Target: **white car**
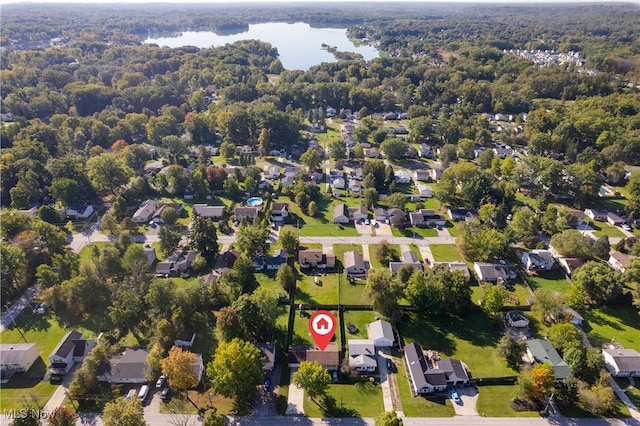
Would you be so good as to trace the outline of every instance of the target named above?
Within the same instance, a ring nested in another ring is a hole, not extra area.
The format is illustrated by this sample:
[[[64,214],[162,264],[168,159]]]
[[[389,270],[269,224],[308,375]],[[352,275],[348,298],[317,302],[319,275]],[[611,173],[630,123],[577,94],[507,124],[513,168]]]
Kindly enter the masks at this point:
[[[369,225],[370,223],[369,219],[365,219],[364,222],[365,225]]]
[[[631,231],[631,227],[627,224],[623,224],[622,226],[621,224],[621,228],[627,231]]]

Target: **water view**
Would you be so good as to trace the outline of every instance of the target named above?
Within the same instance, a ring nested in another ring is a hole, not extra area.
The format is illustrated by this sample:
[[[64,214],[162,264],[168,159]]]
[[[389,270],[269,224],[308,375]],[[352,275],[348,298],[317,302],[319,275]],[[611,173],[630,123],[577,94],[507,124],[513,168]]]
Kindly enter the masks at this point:
[[[143,42],[173,48],[187,46],[195,46],[201,48],[220,46],[240,40],[255,39],[269,43],[278,50],[280,60],[286,70],[307,70],[312,66],[325,62],[335,62],[336,58],[325,49],[322,49],[322,44],[337,48],[340,52],[352,52],[361,54],[366,61],[379,57],[379,53],[374,47],[367,45],[356,46],[347,37],[346,28],[313,28],[305,23],[288,24],[284,23],[265,23],[261,24],[249,25],[249,31],[228,35],[219,35],[214,32],[207,31],[197,32],[185,32],[175,37],[148,38]]]

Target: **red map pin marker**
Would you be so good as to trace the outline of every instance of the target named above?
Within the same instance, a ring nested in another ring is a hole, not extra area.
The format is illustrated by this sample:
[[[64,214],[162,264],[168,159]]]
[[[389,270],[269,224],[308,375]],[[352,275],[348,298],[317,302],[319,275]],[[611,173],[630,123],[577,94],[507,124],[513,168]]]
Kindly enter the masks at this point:
[[[336,327],[336,320],[333,314],[327,311],[317,311],[309,318],[309,327],[311,334],[321,351],[324,351],[331,340],[334,334]]]

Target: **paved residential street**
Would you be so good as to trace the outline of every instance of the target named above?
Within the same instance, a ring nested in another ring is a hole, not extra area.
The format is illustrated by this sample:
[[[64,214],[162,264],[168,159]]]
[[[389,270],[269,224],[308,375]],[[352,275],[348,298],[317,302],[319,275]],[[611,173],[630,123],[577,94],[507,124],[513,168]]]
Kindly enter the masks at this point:
[[[0,317],[0,333],[10,326],[17,317],[32,301],[39,293],[39,289],[35,283],[28,287],[21,297],[12,304]]]

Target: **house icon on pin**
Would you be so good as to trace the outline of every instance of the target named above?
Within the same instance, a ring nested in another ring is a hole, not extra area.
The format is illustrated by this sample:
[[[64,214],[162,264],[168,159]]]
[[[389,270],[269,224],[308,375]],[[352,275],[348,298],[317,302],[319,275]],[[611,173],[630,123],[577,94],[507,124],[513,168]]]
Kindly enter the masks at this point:
[[[320,330],[321,329],[329,329],[329,323],[325,318],[321,318],[316,324],[317,324],[317,328]]]

